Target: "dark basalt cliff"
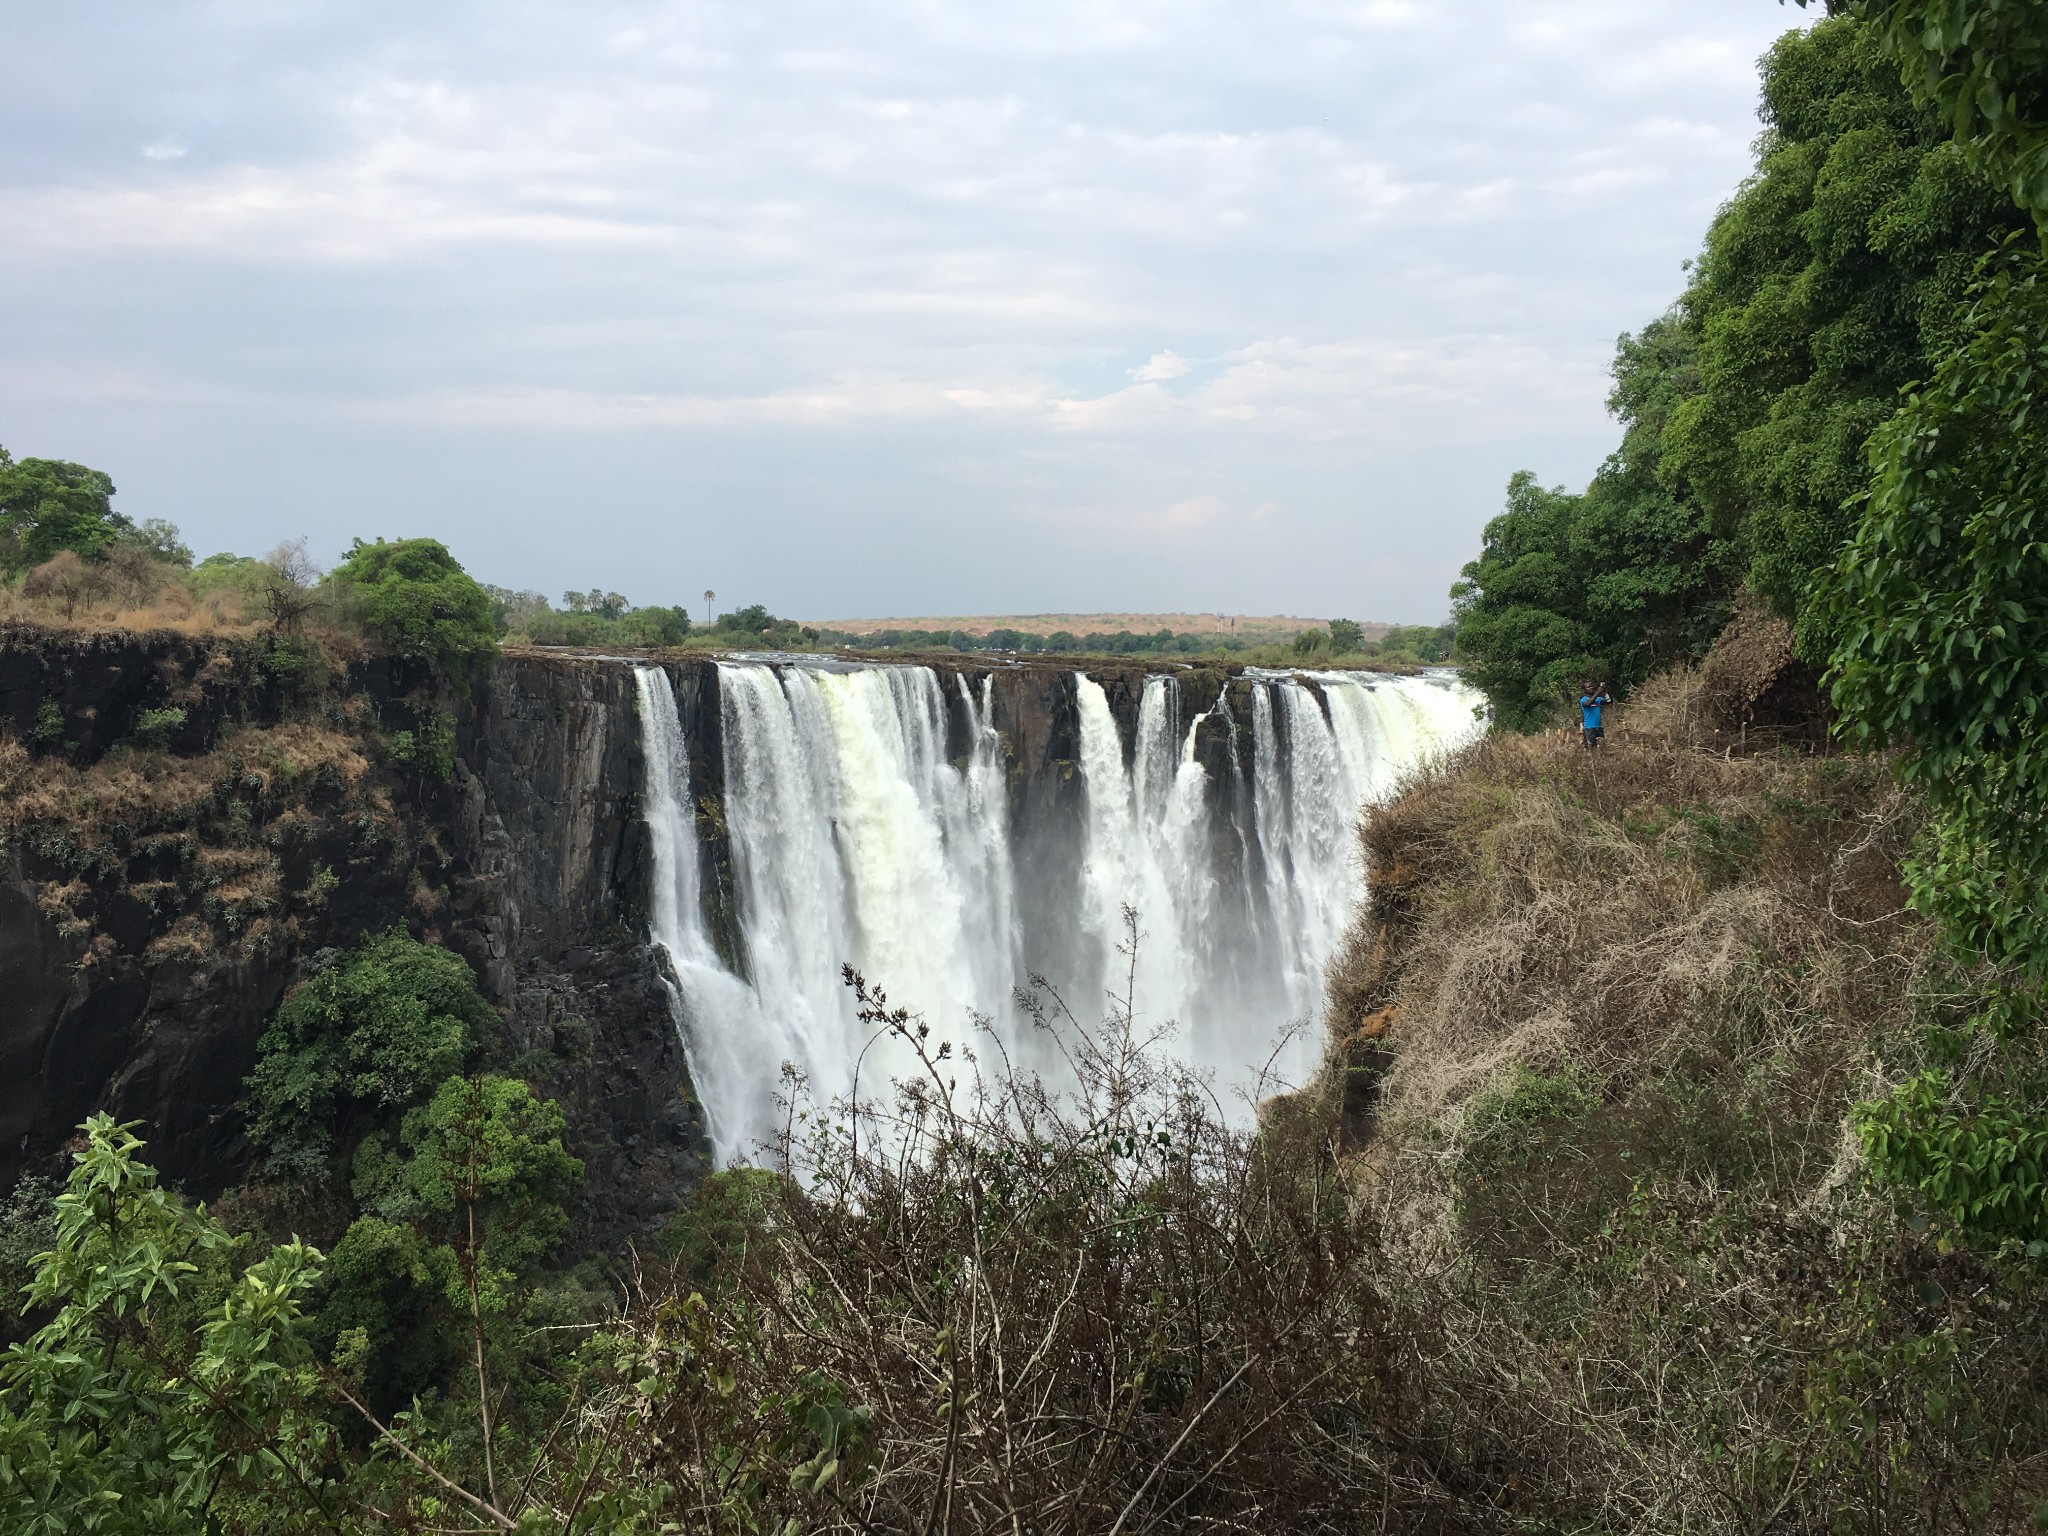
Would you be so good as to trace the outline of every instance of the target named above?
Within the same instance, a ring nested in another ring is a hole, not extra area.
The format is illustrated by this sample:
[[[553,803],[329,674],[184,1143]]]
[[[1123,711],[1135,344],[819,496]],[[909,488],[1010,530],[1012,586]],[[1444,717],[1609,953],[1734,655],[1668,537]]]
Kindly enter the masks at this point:
[[[77,1122],[98,1108],[139,1122],[166,1177],[205,1198],[241,1180],[254,1162],[237,1105],[263,1029],[287,990],[334,950],[396,923],[465,955],[506,1022],[500,1053],[565,1105],[573,1151],[587,1163],[579,1232],[594,1247],[657,1226],[707,1168],[703,1127],[646,923],[650,853],[641,814],[641,735],[633,664],[620,658],[527,652],[496,657],[460,695],[427,698],[428,681],[390,662],[360,659],[338,673],[285,647],[163,634],[79,637],[0,629],[0,781],[9,787],[0,846],[0,1183],[29,1168],[55,1174]],[[1008,768],[1023,895],[1050,913],[1074,908],[1057,871],[1073,869],[1083,810],[1073,673],[1061,667],[938,663],[949,699],[988,686]],[[714,661],[663,657],[682,711],[715,931],[738,950],[722,809],[722,720]],[[436,712],[454,726],[447,774],[424,772],[394,745]],[[1130,743],[1145,671],[1093,668]],[[1249,712],[1236,708],[1196,742],[1229,794],[1232,720],[1242,733]],[[1221,670],[1183,673],[1182,705],[1189,719],[1231,682]],[[958,706],[948,750],[965,759],[972,724]]]
[[[76,1122],[97,1108],[142,1123],[155,1163],[196,1196],[210,1196],[243,1177],[253,1161],[237,1105],[263,1029],[286,991],[330,950],[397,923],[466,955],[507,1022],[500,1049],[563,1102],[587,1176],[579,1225],[593,1244],[659,1223],[705,1167],[700,1118],[645,933],[638,718],[630,670],[592,660],[522,656],[498,659],[452,707],[455,755],[445,780],[389,760],[392,733],[418,723],[420,679],[384,662],[355,663],[341,678],[293,677],[271,650],[165,635],[78,638],[0,631],[0,741],[10,793],[0,857],[0,1181],[32,1168],[56,1174]],[[184,711],[147,755],[115,752],[152,709]]]

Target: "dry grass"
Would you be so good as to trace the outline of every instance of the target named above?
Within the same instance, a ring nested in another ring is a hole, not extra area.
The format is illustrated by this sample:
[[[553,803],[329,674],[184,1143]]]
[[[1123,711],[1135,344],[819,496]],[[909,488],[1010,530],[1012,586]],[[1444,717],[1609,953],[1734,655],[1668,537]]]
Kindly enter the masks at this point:
[[[67,614],[60,603],[26,597],[16,588],[0,585],[0,623],[25,623],[63,634],[88,634],[122,632],[148,633],[167,632],[195,638],[253,634],[261,628],[262,615],[245,612],[241,598],[232,591],[218,590],[196,598],[183,585],[167,582],[152,601],[143,605],[113,604],[78,609]]]
[[[1903,1228],[1889,1199],[1864,1182],[1848,1111],[1880,1083],[1878,1044],[1916,1038],[1920,1017],[1954,986],[1925,923],[1905,912],[1897,870],[1920,821],[1881,759],[1789,753],[1741,756],[1702,747],[1698,676],[1680,673],[1644,689],[1595,755],[1555,738],[1494,737],[1424,771],[1360,829],[1376,894],[1330,978],[1351,1182],[1418,1289],[1435,1288],[1446,1310],[1435,1390],[1554,1448],[1549,1469],[1603,1531],[2016,1530],[2039,1497],[2043,1413],[2031,1280]]]
[[[118,750],[85,769],[58,758],[34,756],[15,738],[0,738],[0,833],[32,826],[62,826],[83,849],[98,848],[109,841],[186,825],[225,790],[270,794],[283,783],[325,775],[347,790],[362,787],[370,766],[360,740],[321,724],[296,723],[273,726],[247,726],[228,732],[213,752],[189,759],[151,750]]]
[[[1928,930],[1905,914],[1896,870],[1918,818],[1879,760],[1812,757],[1728,758],[1661,744],[1686,735],[1686,678],[1623,715],[1615,744],[1597,755],[1544,738],[1494,737],[1424,772],[1361,829],[1378,897],[1332,977],[1332,1013],[1348,1023],[1390,1006],[1399,1009],[1402,1061],[1387,1085],[1386,1110],[1428,1118],[1489,1083],[1504,1066],[1562,1047],[1612,1068],[1646,1057],[1762,977],[1799,979],[1782,1006],[1859,1030],[1896,1003],[1928,954]]]
[[[124,745],[86,768],[54,756],[33,756],[19,741],[0,737],[0,838],[23,847],[39,902],[63,939],[87,944],[78,964],[97,964],[114,954],[114,942],[99,930],[104,903],[126,896],[146,907],[155,931],[144,947],[145,963],[198,964],[227,949],[245,953],[291,938],[299,929],[296,913],[325,903],[325,889],[287,890],[286,850],[334,833],[342,816],[372,837],[394,837],[399,820],[360,738],[321,723],[302,722],[232,728],[212,752],[194,758]],[[308,802],[316,794],[328,803],[323,810]]]

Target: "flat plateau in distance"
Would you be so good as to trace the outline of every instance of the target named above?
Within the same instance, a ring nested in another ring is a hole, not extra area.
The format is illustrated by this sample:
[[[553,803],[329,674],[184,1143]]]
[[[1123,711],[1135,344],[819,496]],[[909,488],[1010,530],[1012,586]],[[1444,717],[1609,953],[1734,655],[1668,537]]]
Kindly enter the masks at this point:
[[[1253,616],[1206,613],[1118,613],[1113,612],[1015,615],[848,619],[804,621],[819,629],[863,636],[889,630],[940,632],[960,631],[977,635],[1005,629],[1044,637],[1062,631],[1078,636],[1127,632],[1150,635],[1167,628],[1177,634],[1230,636],[1251,645],[1287,641],[1305,630],[1326,628],[1328,619],[1279,615]],[[1393,626],[1385,623],[1365,622],[1361,626],[1365,640],[1377,640]]]

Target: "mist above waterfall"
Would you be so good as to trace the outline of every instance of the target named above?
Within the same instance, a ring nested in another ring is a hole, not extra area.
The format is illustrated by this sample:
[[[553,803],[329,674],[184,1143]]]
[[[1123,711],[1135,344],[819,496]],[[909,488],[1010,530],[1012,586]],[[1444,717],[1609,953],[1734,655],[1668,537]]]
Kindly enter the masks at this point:
[[[1139,690],[1133,730],[1123,728],[1102,680],[1084,672],[1039,675],[1053,693],[1071,755],[1024,763],[1002,725],[995,677],[921,667],[730,659],[716,665],[719,796],[690,784],[690,747],[670,676],[658,666],[638,669],[653,880],[651,932],[668,959],[676,1015],[719,1161],[742,1160],[775,1132],[793,1069],[815,1104],[882,1094],[907,1067],[901,1042],[863,1030],[841,976],[849,963],[925,1018],[938,1036],[967,1042],[977,1014],[1015,1064],[1056,1075],[1058,1055],[1015,1002],[1016,992],[1041,976],[1085,1019],[1130,984],[1139,1028],[1168,1031],[1175,1050],[1230,1103],[1304,1077],[1319,1058],[1322,973],[1366,887],[1352,831],[1357,812],[1410,765],[1472,732],[1474,696],[1450,675],[1245,674],[1194,709],[1177,674],[1118,680]],[[1135,971],[1126,947],[1125,907],[1139,914]],[[715,840],[728,861],[707,881]],[[738,942],[716,943],[722,917]]]

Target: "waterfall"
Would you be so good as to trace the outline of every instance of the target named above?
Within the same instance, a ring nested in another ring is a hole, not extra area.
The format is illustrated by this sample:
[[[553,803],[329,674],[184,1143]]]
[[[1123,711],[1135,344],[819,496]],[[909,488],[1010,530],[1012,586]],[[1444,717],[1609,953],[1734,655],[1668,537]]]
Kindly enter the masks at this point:
[[[1139,913],[1134,1002],[1141,1028],[1169,1033],[1175,1049],[1229,1097],[1258,1091],[1271,1053],[1280,1078],[1299,1082],[1316,1064],[1322,974],[1365,890],[1352,827],[1363,803],[1388,791],[1403,768],[1473,732],[1472,694],[1448,675],[1402,678],[1353,673],[1248,673],[1249,721],[1232,711],[1227,692],[1190,717],[1179,678],[1164,674],[1144,678],[1129,753],[1101,681],[1072,673],[1076,798],[1070,835],[1018,824],[992,674],[944,683],[930,667],[727,660],[717,664],[724,822],[738,955],[719,958],[701,879],[703,849],[674,689],[661,668],[638,670],[647,778],[644,804],[653,856],[652,935],[667,959],[676,1018],[719,1162],[749,1158],[775,1131],[786,1063],[817,1103],[883,1096],[909,1065],[902,1042],[864,1036],[839,970],[849,963],[930,1022],[936,1036],[962,1041],[977,1010],[1012,1060],[1050,1070],[1049,1053],[1012,1001],[1030,968],[1044,972],[1086,1019],[1127,985],[1124,907]],[[1025,854],[1038,872],[1029,901],[1018,870]]]

